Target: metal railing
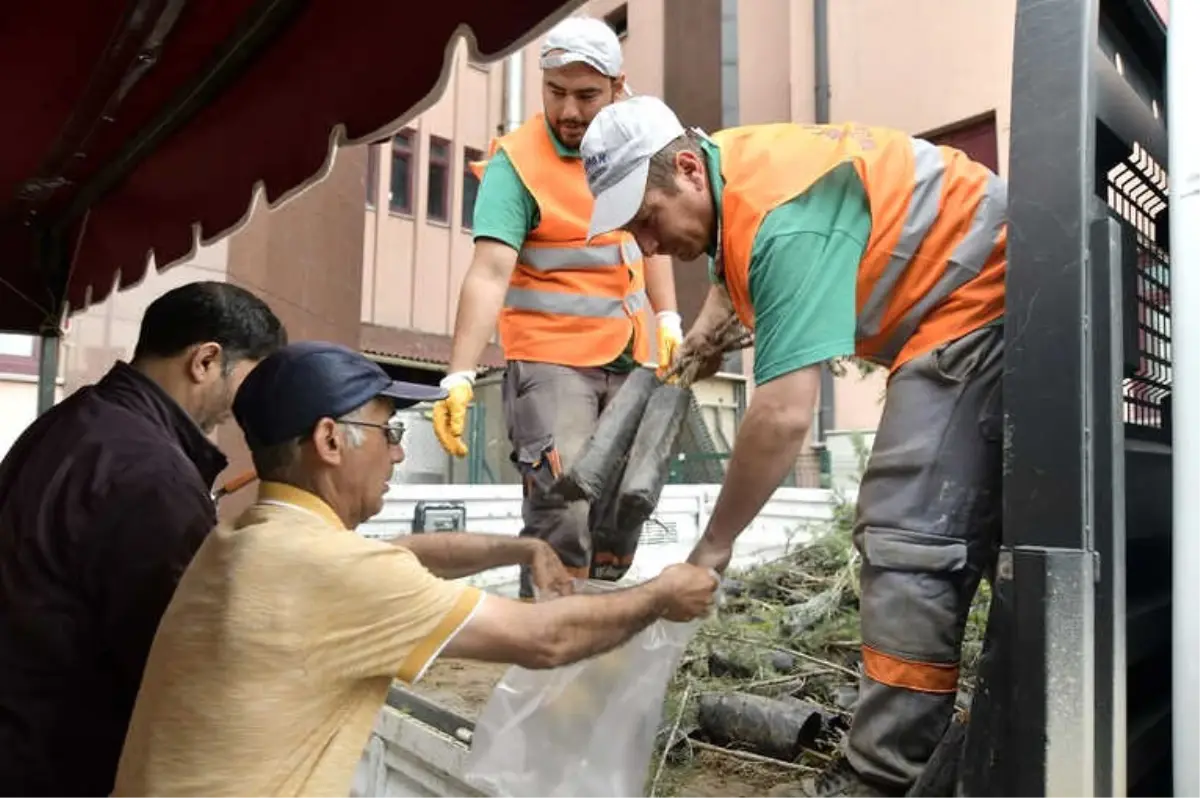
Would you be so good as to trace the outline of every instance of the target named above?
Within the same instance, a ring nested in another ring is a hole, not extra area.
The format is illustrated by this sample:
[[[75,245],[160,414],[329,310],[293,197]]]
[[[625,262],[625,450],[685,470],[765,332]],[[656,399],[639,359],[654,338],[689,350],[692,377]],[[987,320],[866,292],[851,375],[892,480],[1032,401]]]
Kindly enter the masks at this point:
[[[723,479],[730,452],[680,451],[673,455],[669,465],[667,484],[719,484]],[[831,480],[830,458],[828,451],[816,451],[800,455],[778,487],[815,488],[829,488]]]

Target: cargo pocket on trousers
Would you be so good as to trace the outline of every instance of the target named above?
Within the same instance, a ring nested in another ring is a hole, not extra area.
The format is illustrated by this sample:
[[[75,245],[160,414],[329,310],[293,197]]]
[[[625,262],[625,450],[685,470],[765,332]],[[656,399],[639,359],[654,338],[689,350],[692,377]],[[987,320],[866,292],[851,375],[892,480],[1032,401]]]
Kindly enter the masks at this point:
[[[1003,336],[1003,329],[993,326],[986,326],[942,344],[930,351],[925,359],[928,373],[945,384],[950,385],[962,384],[970,380],[988,359],[996,344],[996,339]]]
[[[883,569],[903,571],[948,573],[961,570],[967,565],[967,546],[965,542],[942,536],[895,528],[875,527],[867,526],[864,535],[864,559],[872,566]]]
[[[509,458],[521,474],[526,496],[542,496],[550,490],[561,472],[560,462],[555,448],[553,433],[553,395],[548,391],[545,377],[526,363],[515,361],[509,363],[505,378],[504,408],[512,451]]]
[[[961,576],[968,564],[968,548],[965,542],[947,537],[896,528],[868,527],[864,530],[863,553],[865,565],[862,574],[860,606],[863,644],[886,653],[920,662],[945,663],[957,661],[960,642],[958,628]]]
[[[561,463],[551,435],[544,435],[527,442],[523,441],[511,454],[510,458],[522,476],[526,495],[545,495],[550,491],[562,472]]]

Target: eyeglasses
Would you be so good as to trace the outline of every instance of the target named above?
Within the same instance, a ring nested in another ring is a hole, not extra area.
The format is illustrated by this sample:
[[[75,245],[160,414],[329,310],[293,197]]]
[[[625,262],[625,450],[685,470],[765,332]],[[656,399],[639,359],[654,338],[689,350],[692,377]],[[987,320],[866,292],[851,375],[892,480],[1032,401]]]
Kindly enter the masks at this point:
[[[362,427],[377,428],[383,430],[389,445],[393,446],[397,446],[401,445],[405,431],[405,427],[403,423],[395,422],[383,424],[346,420],[340,420],[338,423]]]

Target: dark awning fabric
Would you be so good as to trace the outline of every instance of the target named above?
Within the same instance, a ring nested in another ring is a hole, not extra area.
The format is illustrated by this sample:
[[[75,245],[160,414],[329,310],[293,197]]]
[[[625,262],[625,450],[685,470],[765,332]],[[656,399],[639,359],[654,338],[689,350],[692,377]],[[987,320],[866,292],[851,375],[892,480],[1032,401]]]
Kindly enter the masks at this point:
[[[74,311],[108,296],[119,273],[121,287],[140,281],[152,252],[159,269],[189,256],[198,238],[207,243],[239,224],[247,213],[255,187],[261,183],[272,205],[324,175],[334,145],[387,135],[436,99],[457,33],[473,35],[478,56],[490,61],[524,44],[581,4],[581,0],[454,0],[435,4],[382,0],[68,0],[56,3],[10,2],[0,16],[0,100],[4,122],[0,155],[0,329],[32,333],[55,328],[63,299]]]

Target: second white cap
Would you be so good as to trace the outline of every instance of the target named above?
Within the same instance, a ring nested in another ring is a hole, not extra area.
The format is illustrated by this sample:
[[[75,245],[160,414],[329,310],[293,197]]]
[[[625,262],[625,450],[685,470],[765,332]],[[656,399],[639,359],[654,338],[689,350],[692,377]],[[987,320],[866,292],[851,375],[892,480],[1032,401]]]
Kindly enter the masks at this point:
[[[588,127],[580,146],[589,188],[595,199],[589,230],[589,238],[619,229],[636,215],[644,199],[650,159],[686,131],[675,114],[661,99],[643,95],[609,105],[599,112]]]
[[[589,17],[569,17],[556,25],[549,31],[540,49],[540,65],[542,69],[552,69],[578,62],[585,63],[607,77],[616,78],[621,74],[623,57],[620,43],[614,31],[602,20]]]

